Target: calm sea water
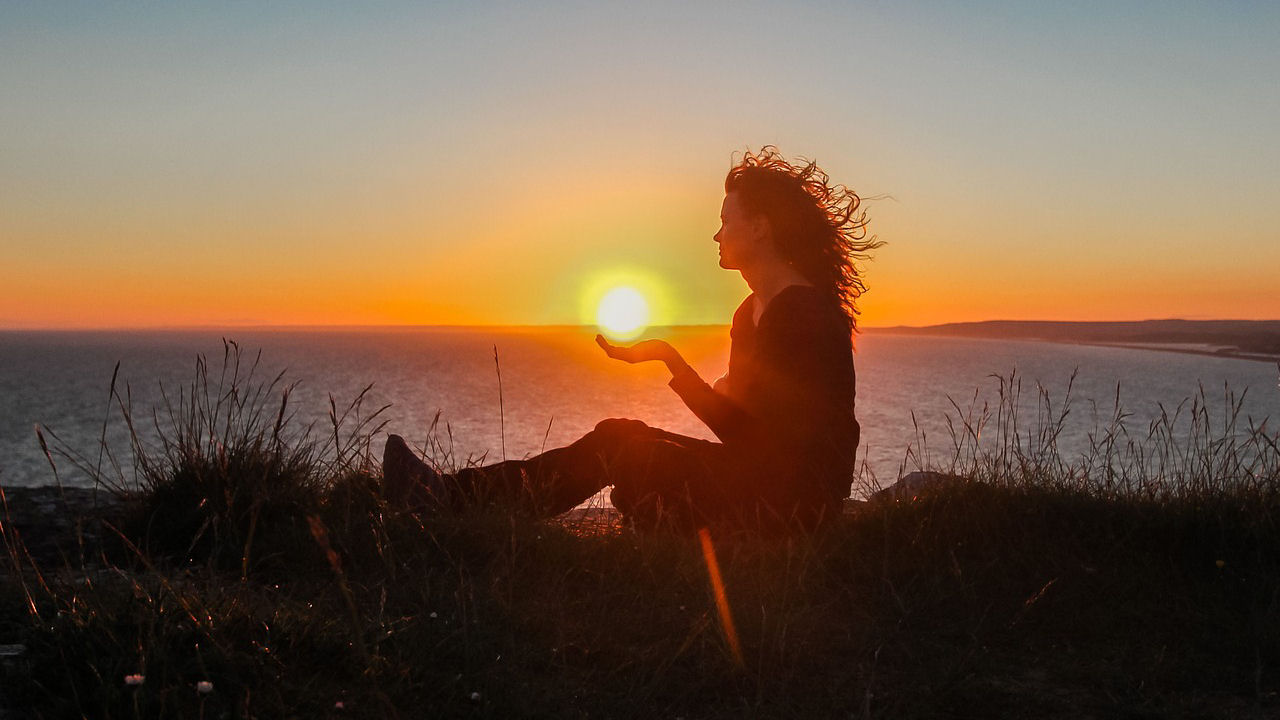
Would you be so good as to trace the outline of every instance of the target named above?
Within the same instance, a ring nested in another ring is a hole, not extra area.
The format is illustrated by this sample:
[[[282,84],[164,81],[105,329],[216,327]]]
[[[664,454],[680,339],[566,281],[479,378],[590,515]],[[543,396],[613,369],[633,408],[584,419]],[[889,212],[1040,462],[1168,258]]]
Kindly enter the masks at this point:
[[[226,336],[243,348],[242,374],[261,352],[255,378],[269,380],[285,370],[285,383],[297,382],[290,400],[299,420],[326,426],[330,395],[342,409],[371,383],[364,405],[368,412],[390,403],[384,415],[390,429],[421,445],[438,412],[442,437],[447,423],[456,458],[503,458],[518,458],[573,441],[605,417],[633,417],[682,434],[714,438],[666,386],[666,370],[654,364],[630,366],[607,359],[593,343],[590,329],[414,329],[385,330],[0,333],[0,483],[21,486],[53,483],[54,478],[33,431],[37,423],[55,432],[67,445],[96,460],[98,441],[106,421],[108,443],[128,459],[125,427],[107,402],[112,370],[119,363],[118,389],[128,391],[137,416],[149,418],[151,408],[164,409],[161,387],[172,396],[193,382],[197,355],[206,355],[213,380],[221,370]],[[952,400],[962,408],[996,402],[999,383],[993,376],[1015,373],[1022,379],[1023,418],[1032,421],[1039,382],[1059,409],[1073,371],[1076,375],[1067,430],[1059,444],[1067,453],[1083,450],[1096,413],[1109,417],[1117,394],[1131,417],[1128,427],[1144,432],[1150,418],[1205,389],[1211,411],[1224,413],[1224,386],[1245,394],[1241,415],[1259,424],[1267,417],[1280,424],[1280,392],[1275,364],[1177,353],[1032,342],[862,334],[856,357],[858,381],[857,414],[863,429],[863,476],[886,484],[897,477],[919,427],[933,448],[950,447],[945,417],[957,418]],[[727,327],[673,329],[665,335],[710,382],[725,370],[728,353]],[[64,483],[85,483],[66,461],[56,458]]]

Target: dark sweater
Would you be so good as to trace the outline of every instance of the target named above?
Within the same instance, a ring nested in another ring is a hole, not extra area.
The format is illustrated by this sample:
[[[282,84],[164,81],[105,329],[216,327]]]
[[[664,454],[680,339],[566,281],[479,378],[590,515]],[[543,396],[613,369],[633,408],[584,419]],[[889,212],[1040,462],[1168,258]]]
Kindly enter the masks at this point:
[[[757,325],[752,321],[754,295],[747,298],[734,313],[727,396],[716,392],[693,371],[677,374],[669,383],[687,405],[731,451],[785,476],[778,479],[794,497],[832,502],[849,495],[860,429],[854,415],[855,385],[851,335],[842,314],[810,286],[794,285],[784,289],[768,304]]]

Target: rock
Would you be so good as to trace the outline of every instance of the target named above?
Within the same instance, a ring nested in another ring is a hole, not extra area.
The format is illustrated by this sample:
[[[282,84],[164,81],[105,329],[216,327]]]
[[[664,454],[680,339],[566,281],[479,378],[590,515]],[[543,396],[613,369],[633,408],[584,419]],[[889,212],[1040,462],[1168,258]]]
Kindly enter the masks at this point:
[[[950,474],[927,471],[916,471],[908,474],[899,479],[896,483],[873,494],[868,498],[868,502],[892,502],[910,500],[930,490],[944,485],[967,482],[966,478]]]
[[[83,488],[43,486],[26,488],[3,488],[4,505],[0,520],[5,542],[11,543],[18,539],[34,561],[43,568],[54,567],[61,564],[64,558],[72,558],[79,554],[79,538],[84,537],[87,544],[95,545],[102,532],[100,519],[121,508],[121,501],[109,491]]]

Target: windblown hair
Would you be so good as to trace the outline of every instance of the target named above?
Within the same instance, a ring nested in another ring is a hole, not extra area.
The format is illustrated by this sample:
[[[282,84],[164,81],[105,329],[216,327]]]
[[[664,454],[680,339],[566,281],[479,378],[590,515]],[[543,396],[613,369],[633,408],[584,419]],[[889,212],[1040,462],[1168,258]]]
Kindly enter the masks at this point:
[[[737,192],[747,211],[765,216],[770,224],[775,244],[783,258],[792,263],[801,274],[843,312],[851,332],[856,331],[857,298],[867,290],[856,262],[870,259],[869,252],[884,244],[873,236],[867,237],[868,220],[859,195],[843,185],[832,185],[828,176],[815,162],[801,158],[795,165],[783,158],[775,146],[764,146],[759,153],[747,152],[727,173],[724,192]]]

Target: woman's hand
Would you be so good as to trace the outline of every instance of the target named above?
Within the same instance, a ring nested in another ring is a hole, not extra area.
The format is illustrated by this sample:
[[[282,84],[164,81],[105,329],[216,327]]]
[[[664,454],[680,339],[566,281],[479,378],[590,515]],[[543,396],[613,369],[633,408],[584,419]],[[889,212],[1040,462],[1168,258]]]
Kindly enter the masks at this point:
[[[730,394],[729,385],[729,379],[727,374],[717,379],[712,385],[712,389],[719,394],[727,396]]]
[[[685,364],[683,359],[675,348],[665,341],[657,339],[649,339],[630,346],[620,346],[611,344],[601,335],[597,334],[596,341],[609,357],[615,359],[634,364],[649,361],[660,361],[665,363],[670,367],[676,367]]]

